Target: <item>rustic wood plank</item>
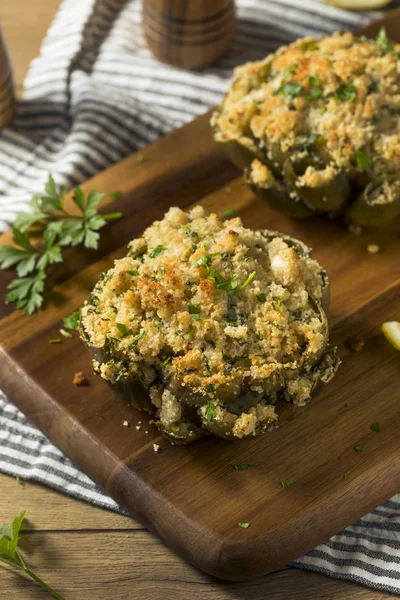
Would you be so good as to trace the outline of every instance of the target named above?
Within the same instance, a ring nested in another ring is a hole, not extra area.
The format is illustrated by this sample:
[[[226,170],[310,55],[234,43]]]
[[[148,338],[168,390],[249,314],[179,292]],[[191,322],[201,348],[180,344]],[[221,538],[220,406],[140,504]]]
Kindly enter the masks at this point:
[[[143,530],[143,526],[130,517],[97,507],[85,502],[67,496],[46,487],[26,481],[17,482],[13,476],[0,475],[0,527],[3,522],[9,522],[22,510],[27,510],[26,520],[24,524],[24,530],[38,532],[72,530],[78,531],[117,530],[132,530],[139,529]],[[47,510],[50,505],[51,510]]]
[[[383,600],[392,596],[352,584],[332,579],[313,573],[290,568],[250,582],[235,583],[218,581],[195,569],[178,558],[151,535],[143,531],[129,532],[116,531],[108,534],[100,533],[31,533],[23,536],[22,544],[30,567],[67,599],[84,600],[88,598],[99,600],[138,598],[142,600],[185,600],[189,597],[195,600],[230,600],[234,598],[246,600],[264,600],[268,598],[279,600]],[[47,596],[34,584],[12,573],[2,571],[2,594],[9,599],[45,600]]]

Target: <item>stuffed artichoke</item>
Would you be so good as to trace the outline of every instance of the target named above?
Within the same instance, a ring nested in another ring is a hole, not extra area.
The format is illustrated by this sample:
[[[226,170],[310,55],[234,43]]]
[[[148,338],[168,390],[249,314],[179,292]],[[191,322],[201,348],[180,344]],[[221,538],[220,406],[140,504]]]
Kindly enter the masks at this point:
[[[81,335],[93,354],[94,369],[128,402],[152,415],[158,428],[175,443],[187,443],[210,433],[226,438],[242,438],[256,435],[276,426],[278,418],[276,406],[278,400],[304,405],[319,385],[328,382],[335,373],[338,363],[334,350],[328,348],[328,326],[324,309],[329,303],[329,287],[326,275],[304,244],[280,233],[245,229],[238,217],[222,222],[214,213],[207,217],[200,206],[187,213],[172,207],[162,221],[156,222],[144,232],[143,237],[130,242],[128,254],[102,275],[81,312]]]
[[[343,214],[348,221],[365,226],[378,226],[393,220],[400,212],[400,46],[389,41],[383,29],[375,40],[357,37],[349,33],[335,33],[317,40],[310,37],[301,39],[260,61],[246,64],[235,69],[233,82],[221,105],[214,113],[211,121],[215,140],[221,144],[234,163],[245,170],[245,178],[258,197],[288,216],[305,217],[318,213]]]

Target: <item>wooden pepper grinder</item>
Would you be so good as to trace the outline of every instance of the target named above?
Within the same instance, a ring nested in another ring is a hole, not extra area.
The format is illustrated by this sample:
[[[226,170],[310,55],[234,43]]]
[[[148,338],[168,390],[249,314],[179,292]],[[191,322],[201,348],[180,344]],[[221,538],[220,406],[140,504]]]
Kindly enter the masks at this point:
[[[187,69],[198,69],[213,63],[227,52],[234,36],[236,20],[234,0],[143,0],[143,24],[145,36],[148,44],[155,57],[161,61],[171,65]]]
[[[1,29],[0,27],[0,128],[10,125],[14,117],[15,97],[11,64]]]

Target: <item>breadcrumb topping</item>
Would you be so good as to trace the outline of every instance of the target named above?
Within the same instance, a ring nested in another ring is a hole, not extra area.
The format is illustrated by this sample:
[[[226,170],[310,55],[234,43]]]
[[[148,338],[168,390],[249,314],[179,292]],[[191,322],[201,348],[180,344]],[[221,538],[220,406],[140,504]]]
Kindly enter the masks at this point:
[[[116,260],[112,268],[103,274],[82,310],[81,324],[84,338],[93,349],[102,349],[103,357],[96,365],[102,377],[113,384],[136,377],[149,392],[151,404],[163,428],[170,428],[188,417],[183,404],[195,407],[201,426],[228,422],[234,436],[241,437],[258,432],[260,428],[274,423],[277,417],[273,405],[280,390],[286,390],[286,398],[302,404],[310,397],[313,386],[313,366],[317,364],[327,344],[327,322],[319,303],[327,284],[326,275],[302,244],[276,233],[248,230],[238,218],[222,221],[214,214],[207,216],[199,205],[188,213],[172,207],[162,221],[157,221],[145,231],[142,237],[131,242],[126,257]]]
[[[400,45],[389,42],[387,38],[374,40],[359,37],[347,32],[338,32],[317,40],[311,37],[302,38],[260,61],[247,63],[235,69],[233,82],[219,110],[214,113],[212,120],[217,141],[225,142],[233,140],[258,154],[262,151],[273,164],[290,155],[292,162],[299,164],[306,158],[311,145],[327,163],[325,169],[308,166],[298,185],[312,187],[321,187],[333,180],[338,172],[353,170],[356,177],[367,167],[372,180],[382,183],[388,178],[390,190],[383,190],[381,202],[387,202],[391,194],[397,197],[399,193],[397,174],[400,167]],[[268,187],[275,187],[272,172],[261,168],[262,163],[253,165],[253,181]]]

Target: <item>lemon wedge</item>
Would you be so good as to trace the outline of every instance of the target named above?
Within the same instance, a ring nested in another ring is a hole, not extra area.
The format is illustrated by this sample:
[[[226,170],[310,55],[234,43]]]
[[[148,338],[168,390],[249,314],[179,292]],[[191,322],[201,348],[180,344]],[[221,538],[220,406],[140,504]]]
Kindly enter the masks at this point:
[[[398,350],[400,350],[400,322],[393,321],[391,322],[387,322],[382,325],[382,331],[385,336],[392,346]]]
[[[390,3],[393,0],[324,0],[328,3],[340,8],[351,10],[371,10],[378,9]]]

